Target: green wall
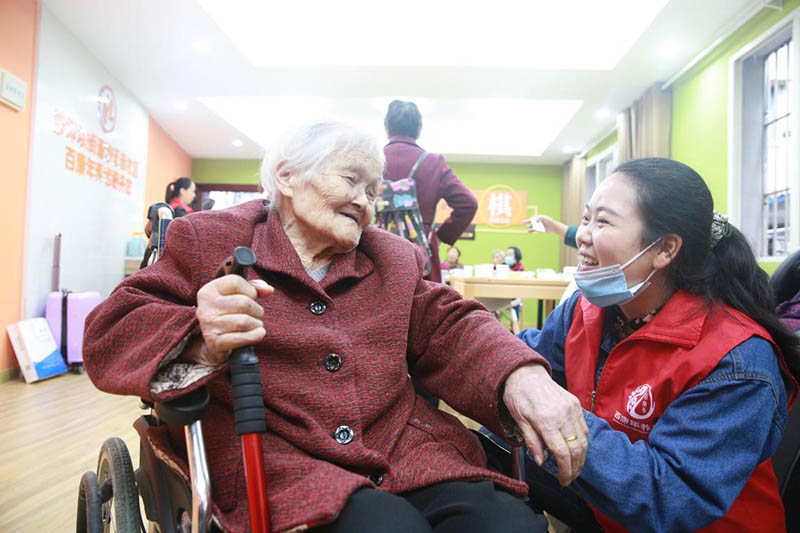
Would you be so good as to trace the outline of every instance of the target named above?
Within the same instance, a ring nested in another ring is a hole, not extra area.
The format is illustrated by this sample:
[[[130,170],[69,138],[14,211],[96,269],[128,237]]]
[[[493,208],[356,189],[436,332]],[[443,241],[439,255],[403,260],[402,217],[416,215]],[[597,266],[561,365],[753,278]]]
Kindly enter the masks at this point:
[[[617,142],[618,138],[618,134],[617,130],[615,130],[607,136],[596,145],[589,150],[586,154],[586,160],[588,161],[608,148]]]
[[[562,167],[556,166],[465,163],[451,163],[450,166],[467,187],[473,190],[484,190],[494,185],[506,185],[518,191],[527,191],[527,206],[537,206],[539,214],[547,214],[558,220],[561,214],[561,193]],[[529,234],[522,226],[508,229],[495,229],[485,225],[477,225],[475,241],[458,241],[456,245],[462,253],[461,262],[467,264],[491,263],[491,254],[496,249],[506,250],[511,245],[519,247],[522,253],[522,262],[528,271],[538,268],[551,268],[559,271],[559,260],[560,238],[551,234]],[[525,300],[523,315],[524,325],[535,326],[537,317],[536,300]],[[440,248],[440,257],[444,259],[449,246],[443,244]],[[535,210],[528,208],[528,214],[532,216]]]
[[[559,219],[561,209],[561,166],[500,164],[451,163],[453,170],[470,189],[483,190],[498,184],[507,185],[518,191],[527,191],[528,206],[538,205],[538,212]],[[522,226],[505,230],[496,229],[480,224],[476,229],[476,238],[472,241],[458,241],[457,245],[462,253],[462,264],[491,263],[491,252],[497,248],[505,250],[512,245],[519,246],[523,255],[523,263],[528,270],[539,268],[559,269],[559,248],[561,244],[557,236],[549,234],[528,234]],[[258,183],[259,161],[238,159],[194,159],[192,166],[192,178],[199,183],[252,184]],[[525,301],[524,323],[536,324],[536,306],[534,301]],[[444,259],[448,246],[442,244],[439,255]],[[533,210],[529,208],[529,214],[533,215]]]
[[[467,187],[473,190],[484,190],[495,185],[506,185],[515,190],[527,192],[527,202],[529,206],[537,205],[540,213],[549,215],[557,219],[560,217],[561,203],[561,166],[546,166],[495,164],[452,163],[450,166]],[[478,225],[476,229],[476,237],[474,241],[459,241],[457,245],[462,253],[462,263],[467,264],[490,263],[492,250],[500,248],[505,251],[511,245],[518,246],[524,255],[522,261],[528,269],[541,268],[549,268],[558,269],[559,255],[559,245],[558,238],[552,235],[529,234],[522,226],[507,229],[494,229],[486,225]],[[443,244],[440,249],[440,256],[444,259],[448,246]],[[533,209],[528,209],[528,215],[534,215]]]
[[[713,196],[716,209],[724,213],[728,211],[727,201],[728,185],[727,163],[728,153],[728,66],[730,58],[746,45],[768,30],[800,5],[800,0],[785,0],[783,10],[764,9],[748,21],[710,54],[696,65],[674,84],[671,141],[671,157],[692,167],[705,179]],[[762,263],[762,267],[770,273],[776,268],[778,263]]]
[[[258,184],[260,180],[259,176],[260,160],[254,159],[194,159],[192,162],[192,177],[195,182],[236,185],[240,184],[245,185]]]

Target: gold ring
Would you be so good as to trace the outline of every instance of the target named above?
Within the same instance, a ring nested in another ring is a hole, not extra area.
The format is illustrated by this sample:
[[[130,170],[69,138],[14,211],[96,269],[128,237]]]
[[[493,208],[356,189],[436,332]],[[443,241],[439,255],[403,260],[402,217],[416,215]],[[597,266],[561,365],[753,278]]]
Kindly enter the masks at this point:
[[[565,437],[565,441],[568,442],[574,441],[578,439],[578,436],[576,435],[573,435]]]

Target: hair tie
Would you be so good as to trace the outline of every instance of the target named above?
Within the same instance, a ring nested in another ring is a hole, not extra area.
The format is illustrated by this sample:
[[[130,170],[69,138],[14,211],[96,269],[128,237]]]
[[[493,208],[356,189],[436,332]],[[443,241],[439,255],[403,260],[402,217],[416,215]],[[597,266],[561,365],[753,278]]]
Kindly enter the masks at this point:
[[[713,218],[711,226],[711,239],[710,243],[712,248],[718,244],[720,240],[730,235],[731,231],[731,227],[728,221],[728,217],[714,210],[713,214]]]

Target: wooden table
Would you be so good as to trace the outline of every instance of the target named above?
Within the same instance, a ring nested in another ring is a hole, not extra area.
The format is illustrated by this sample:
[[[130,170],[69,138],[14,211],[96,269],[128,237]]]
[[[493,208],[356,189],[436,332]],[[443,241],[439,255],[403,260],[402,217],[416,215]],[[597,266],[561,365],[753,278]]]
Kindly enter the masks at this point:
[[[509,300],[517,298],[538,300],[538,312],[537,327],[541,329],[544,315],[543,308],[544,302],[546,313],[550,313],[561,297],[569,282],[563,279],[524,279],[515,276],[503,279],[499,278],[472,278],[451,276],[449,280],[450,286],[466,298],[480,301],[486,299],[505,299]]]

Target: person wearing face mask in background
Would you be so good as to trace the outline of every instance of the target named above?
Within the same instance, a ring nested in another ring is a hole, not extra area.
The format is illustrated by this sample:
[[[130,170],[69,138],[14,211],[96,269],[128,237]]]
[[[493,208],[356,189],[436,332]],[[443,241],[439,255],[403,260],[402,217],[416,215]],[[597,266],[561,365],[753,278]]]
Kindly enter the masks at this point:
[[[510,246],[507,250],[504,260],[505,264],[509,266],[511,271],[524,271],[525,269],[521,262],[522,254],[519,248],[515,246]]]
[[[586,208],[576,235],[581,265],[574,278],[580,290],[549,316],[542,330],[525,330],[518,335],[552,364],[554,379],[580,399],[590,431],[588,458],[579,478],[566,490],[551,482],[555,470],[547,461],[542,469],[527,458],[526,476],[532,490],[532,505],[542,508],[579,531],[636,531],[786,531],[785,516],[771,459],[782,436],[788,409],[797,397],[800,368],[800,342],[776,316],[768,276],[760,269],[745,237],[713,208],[712,197],[703,179],[692,169],[676,161],[654,158],[629,161],[599,185]]]

